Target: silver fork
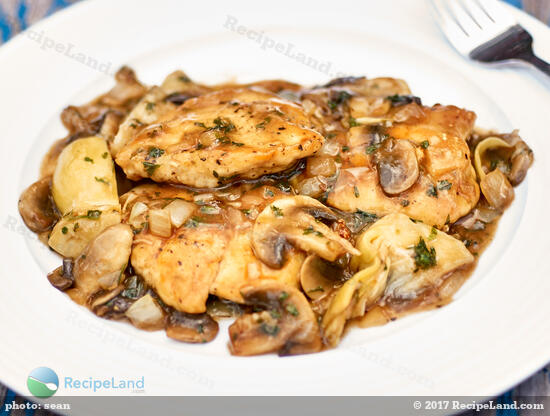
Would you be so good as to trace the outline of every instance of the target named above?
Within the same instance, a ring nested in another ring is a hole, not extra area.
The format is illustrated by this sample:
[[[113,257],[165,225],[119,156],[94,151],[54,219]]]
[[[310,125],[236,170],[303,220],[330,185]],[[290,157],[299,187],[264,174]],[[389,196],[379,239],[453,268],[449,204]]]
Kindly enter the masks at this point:
[[[550,65],[535,55],[532,48],[533,38],[497,0],[431,0],[434,11],[434,15],[440,27],[451,44],[462,54],[474,60],[486,63],[503,63],[515,61],[525,61],[550,76]]]

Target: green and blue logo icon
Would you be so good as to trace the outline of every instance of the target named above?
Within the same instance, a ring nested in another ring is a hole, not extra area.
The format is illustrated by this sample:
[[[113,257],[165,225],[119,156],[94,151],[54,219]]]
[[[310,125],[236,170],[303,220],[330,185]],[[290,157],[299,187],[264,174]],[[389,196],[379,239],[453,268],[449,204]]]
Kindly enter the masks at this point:
[[[56,393],[59,386],[59,379],[56,373],[51,369],[47,367],[38,367],[31,371],[27,379],[27,386],[31,394],[36,397],[43,398],[51,397]]]

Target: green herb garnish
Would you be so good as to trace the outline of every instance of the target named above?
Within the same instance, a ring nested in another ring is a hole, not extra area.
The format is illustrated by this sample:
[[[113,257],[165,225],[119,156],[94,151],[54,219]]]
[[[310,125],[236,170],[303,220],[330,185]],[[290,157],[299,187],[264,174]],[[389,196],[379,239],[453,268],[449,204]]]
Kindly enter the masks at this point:
[[[418,243],[414,248],[414,253],[415,253],[414,257],[416,265],[420,268],[425,269],[432,267],[436,265],[436,253],[435,248],[432,247],[428,249],[427,245],[421,236]]]
[[[143,162],[143,165],[148,175],[148,176],[152,176],[155,171],[160,165],[145,161],[147,162]]]
[[[149,150],[148,154],[150,158],[157,158],[161,156],[165,153],[165,150],[155,147],[151,147]]]
[[[291,304],[287,304],[285,307],[286,311],[292,315],[294,316],[298,316],[299,314],[299,313],[295,305]]]
[[[324,236],[323,233],[320,232],[314,229],[313,226],[308,226],[310,227],[305,228],[303,232],[304,235],[314,234],[319,237],[323,237]]]
[[[438,187],[437,185],[438,190],[448,190],[452,187],[452,183],[447,180],[443,180],[438,182]]]
[[[271,209],[276,217],[282,217],[284,215],[282,209],[279,208],[274,205],[271,205]]]
[[[266,323],[262,323],[260,326],[261,331],[266,334],[271,336],[275,336],[277,335],[279,331],[279,327],[276,325],[270,325]]]
[[[109,180],[108,182],[105,178],[101,177],[94,177],[94,179],[98,182],[105,183],[103,184],[109,185]]]

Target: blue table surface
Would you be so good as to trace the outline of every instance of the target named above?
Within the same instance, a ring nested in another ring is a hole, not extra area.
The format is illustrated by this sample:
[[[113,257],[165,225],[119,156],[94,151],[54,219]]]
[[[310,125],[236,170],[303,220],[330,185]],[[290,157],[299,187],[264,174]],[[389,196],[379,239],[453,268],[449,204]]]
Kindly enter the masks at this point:
[[[80,0],[0,0],[0,44],[6,41],[19,32],[27,28],[37,21],[61,9],[71,5]],[[0,416],[5,416],[10,415],[10,411],[5,410],[2,402],[9,403],[17,397],[16,393],[8,389],[5,393],[2,401],[2,394],[0,394]],[[497,399],[499,403],[512,403],[514,392],[514,388],[508,392],[502,395]],[[497,410],[495,416],[517,416],[521,413],[515,410]],[[508,3],[519,8],[522,8],[521,0],[504,0]],[[547,368],[541,370],[545,377],[550,381],[550,374]],[[31,416],[35,412],[31,410],[25,410],[25,416]]]

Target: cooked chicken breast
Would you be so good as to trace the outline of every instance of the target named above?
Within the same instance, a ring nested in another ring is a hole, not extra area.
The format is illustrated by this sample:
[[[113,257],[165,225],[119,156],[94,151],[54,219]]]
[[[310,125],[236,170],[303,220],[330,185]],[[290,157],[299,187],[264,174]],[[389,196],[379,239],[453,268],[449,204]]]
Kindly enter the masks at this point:
[[[324,137],[310,128],[311,124],[300,105],[285,100],[271,93],[253,88],[237,88],[217,91],[188,100],[176,109],[168,112],[161,111],[160,117],[154,122],[136,129],[136,133],[128,140],[117,154],[116,160],[130,179],[150,178],[158,182],[178,183],[200,188],[217,187],[240,178],[245,179],[257,178],[262,175],[287,169],[300,159],[312,155],[323,145]],[[145,104],[145,110],[155,111],[154,105]]]
[[[379,122],[373,125],[362,125],[351,127],[346,138],[349,151],[342,154],[342,168],[332,190],[328,195],[327,204],[345,211],[363,211],[381,216],[396,212],[401,212],[416,220],[440,227],[465,215],[474,207],[479,198],[479,188],[470,159],[470,153],[466,140],[471,133],[475,117],[474,113],[452,106],[422,107],[414,102],[394,110],[385,116],[390,122]]]
[[[284,195],[278,188],[264,186],[249,191],[235,200],[238,190],[233,193],[207,193],[195,195],[185,190],[170,186],[142,185],[122,196],[123,212],[123,221],[134,227],[136,234],[130,262],[136,273],[154,288],[164,302],[178,310],[189,313],[201,313],[205,311],[207,298],[210,293],[235,302],[243,302],[239,289],[260,279],[276,280],[292,287],[298,287],[300,268],[305,256],[293,248],[286,263],[281,269],[272,269],[256,258],[251,245],[252,228],[256,215],[271,201]],[[184,223],[180,227],[170,226],[167,236],[156,235],[152,215],[160,210],[165,210],[175,215],[185,211]],[[174,200],[188,204],[173,211],[170,205]]]

